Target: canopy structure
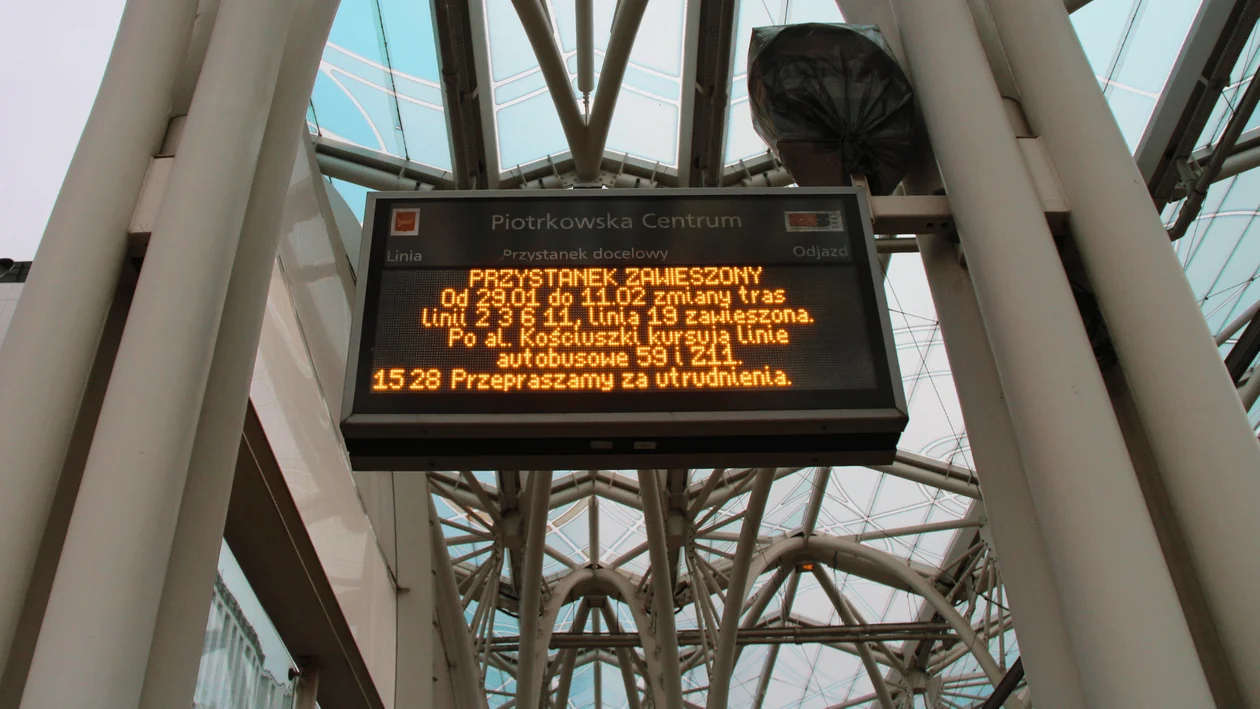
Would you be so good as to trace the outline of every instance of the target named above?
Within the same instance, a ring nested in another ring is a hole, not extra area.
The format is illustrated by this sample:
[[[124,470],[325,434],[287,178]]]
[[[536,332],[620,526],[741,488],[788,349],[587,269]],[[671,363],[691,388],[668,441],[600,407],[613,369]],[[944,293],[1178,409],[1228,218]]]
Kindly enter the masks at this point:
[[[896,465],[879,468],[626,471],[460,471],[436,475],[429,481],[489,707],[519,706],[518,683],[529,682],[558,707],[638,707],[662,700],[676,682],[686,706],[706,706],[715,665],[731,669],[728,707],[979,707],[1020,655],[987,525],[954,383],[919,256],[908,252],[887,259],[885,284],[911,418]],[[845,22],[845,0],[708,0],[592,2],[588,0],[342,0],[307,114],[322,171],[360,217],[367,189],[432,189],[790,185],[792,178],[755,134],[748,114],[747,51],[753,27],[804,22]],[[1069,2],[1075,27],[1112,110],[1167,221],[1183,266],[1225,356],[1238,340],[1260,301],[1256,166],[1260,156],[1251,85],[1260,57],[1253,24],[1225,24],[1232,1],[1158,3],[1153,0]],[[523,636],[517,604],[540,589],[545,613],[539,620],[548,645]],[[1196,85],[1216,45],[1226,46],[1219,88]],[[1187,170],[1206,187],[1206,199],[1185,188]],[[1237,368],[1236,382],[1248,381],[1252,351]],[[660,621],[654,603],[673,609],[671,622]],[[740,547],[753,530],[755,550]],[[737,618],[737,634],[721,620]]]
[[[123,18],[116,50],[35,262],[0,271],[0,389],[21,406],[0,407],[0,447],[13,474],[0,475],[0,701],[17,691],[23,706],[174,706],[191,697],[208,603],[268,619],[209,616],[223,656],[204,662],[196,696],[216,696],[231,671],[293,705],[367,708],[896,709],[1260,705],[1260,639],[1251,594],[1260,580],[1257,540],[1260,320],[1260,82],[1260,0],[1063,0],[995,0],[135,0]],[[926,139],[868,203],[909,420],[892,463],[873,467],[355,471],[340,430],[361,226],[368,191],[544,190],[796,187],[794,176],[752,129],[746,68],[755,27],[838,22],[878,29],[913,89]],[[309,141],[292,141],[304,108]]]

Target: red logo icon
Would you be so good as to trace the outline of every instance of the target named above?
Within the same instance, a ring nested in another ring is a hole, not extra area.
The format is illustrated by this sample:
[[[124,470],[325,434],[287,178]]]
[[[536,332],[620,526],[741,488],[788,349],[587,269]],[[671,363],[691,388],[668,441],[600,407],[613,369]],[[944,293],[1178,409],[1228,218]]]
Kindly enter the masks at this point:
[[[395,219],[394,230],[398,232],[408,232],[417,230],[418,213],[407,211],[399,211],[394,214]]]

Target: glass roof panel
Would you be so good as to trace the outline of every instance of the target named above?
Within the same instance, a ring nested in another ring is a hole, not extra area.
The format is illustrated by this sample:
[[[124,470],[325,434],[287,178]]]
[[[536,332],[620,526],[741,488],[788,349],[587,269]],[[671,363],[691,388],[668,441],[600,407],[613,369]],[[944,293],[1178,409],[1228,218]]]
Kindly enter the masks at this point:
[[[1216,143],[1223,133],[1236,105],[1260,66],[1260,27],[1256,27],[1249,37],[1237,63],[1231,71],[1230,82],[1217,102],[1203,132],[1197,142],[1197,147],[1207,147]],[[1246,126],[1247,130],[1260,124],[1260,112],[1254,112]]]
[[[1111,105],[1113,113],[1131,149],[1135,148],[1145,129],[1202,0],[1169,3],[1152,0],[1094,0],[1071,16],[1079,39]]]
[[[681,89],[686,2],[671,2],[649,2],[636,38],[613,119],[606,148],[610,151],[621,152],[659,162],[666,167],[677,167]],[[608,7],[611,3],[596,3],[596,7]],[[597,77],[602,62],[596,62]]]
[[[1217,182],[1211,186],[1200,212],[1191,223],[1184,236],[1172,244],[1210,328],[1216,334],[1260,299],[1260,229],[1256,218],[1260,211],[1260,171],[1252,170]],[[1253,30],[1231,74],[1230,83],[1224,91],[1197,142],[1199,148],[1211,147],[1220,139],[1241,96],[1260,67],[1260,32]],[[1166,208],[1163,216],[1166,225],[1172,226],[1183,203],[1177,201]],[[1253,427],[1260,431],[1260,403],[1249,412]],[[1260,126],[1260,112],[1253,112],[1244,129]],[[1236,340],[1237,334],[1221,346],[1222,355],[1226,355]]]
[[[452,165],[437,66],[437,53],[429,0],[344,0],[339,7],[322,60],[312,95],[308,124],[316,134],[447,170]]]
[[[606,149],[653,161],[669,167],[676,166],[677,160],[685,3],[681,2],[649,3],[633,48],[610,128]],[[501,169],[506,172],[519,165],[567,151],[569,147],[537,61],[511,0],[483,0],[486,13],[496,128]],[[582,96],[577,90],[576,21],[574,0],[546,0],[545,5],[580,105]],[[594,4],[595,77],[597,84],[610,35],[615,3],[598,2]]]

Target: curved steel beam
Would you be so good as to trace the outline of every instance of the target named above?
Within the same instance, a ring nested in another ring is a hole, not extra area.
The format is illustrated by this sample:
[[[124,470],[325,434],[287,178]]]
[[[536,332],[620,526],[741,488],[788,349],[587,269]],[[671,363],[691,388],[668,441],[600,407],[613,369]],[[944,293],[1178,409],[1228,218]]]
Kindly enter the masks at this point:
[[[657,655],[657,643],[649,629],[649,620],[642,607],[641,600],[628,578],[620,573],[608,568],[588,568],[573,571],[561,579],[553,590],[546,612],[540,621],[536,642],[531,650],[531,657],[525,657],[524,636],[522,632],[521,664],[518,673],[518,685],[528,681],[534,686],[540,687],[554,628],[561,609],[575,597],[602,593],[606,595],[619,597],[631,609],[646,658]],[[651,676],[645,677],[656,707],[667,707],[659,675]],[[529,680],[523,675],[527,669],[534,676]]]
[[[758,554],[749,571],[750,576],[754,577],[779,564],[786,556],[795,562],[810,560],[844,570],[853,560],[875,565],[895,575],[915,593],[923,597],[955,632],[964,646],[968,647],[980,668],[995,687],[1005,674],[976,634],[971,626],[931,583],[909,567],[905,560],[850,540],[830,535],[818,535],[807,538],[797,537],[777,542]],[[1022,703],[1013,696],[1006,704],[1007,709],[1023,709]],[[737,597],[728,596],[728,608],[739,608]]]

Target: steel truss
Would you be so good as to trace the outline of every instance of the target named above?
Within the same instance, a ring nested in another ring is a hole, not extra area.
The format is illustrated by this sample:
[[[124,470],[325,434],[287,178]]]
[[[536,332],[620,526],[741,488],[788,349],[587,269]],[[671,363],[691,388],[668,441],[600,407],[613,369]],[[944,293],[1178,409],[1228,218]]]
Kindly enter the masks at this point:
[[[876,692],[865,700],[883,709],[896,707],[917,694],[930,694],[943,703],[998,683],[1007,674],[1005,645],[1012,621],[1005,607],[1000,570],[979,534],[985,522],[977,507],[962,520],[864,532],[850,537],[815,533],[832,470],[803,468],[696,471],[583,471],[552,477],[546,473],[497,473],[498,485],[486,485],[469,471],[431,474],[431,490],[458,512],[442,522],[445,545],[434,540],[442,631],[457,683],[475,683],[482,695],[504,691],[486,683],[490,669],[517,682],[511,707],[565,706],[575,671],[589,663],[617,665],[634,707],[725,706],[725,683],[695,686],[695,677],[730,677],[744,646],[768,645],[753,705],[763,706],[782,644],[817,644],[857,656],[869,674]],[[829,568],[924,597],[924,612],[911,623],[870,623],[834,583]],[[786,534],[759,534],[760,518],[770,487],[791,474],[807,478],[810,492],[800,528]],[[605,559],[597,537],[601,499],[644,510],[645,542],[616,559]],[[888,555],[862,542],[948,530],[959,530],[945,564],[935,567]],[[566,514],[590,513],[592,546],[584,558],[572,558],[546,544],[547,516],[532,512],[576,504]],[[901,454],[897,462],[947,491],[957,483],[975,485],[972,471]],[[830,599],[835,623],[794,613],[794,601],[804,577],[819,585]],[[496,634],[496,616],[520,617],[520,635]],[[983,672],[951,677],[951,668],[970,654]],[[694,610],[692,626],[678,629],[676,618],[685,609]],[[626,564],[649,557],[646,576],[632,572]],[[747,509],[731,512],[726,503],[747,494]],[[471,622],[448,628],[447,618],[459,618],[471,609]],[[714,543],[737,541],[735,553],[723,555]],[[543,575],[546,558],[561,562],[560,572]],[[769,601],[782,592],[779,611],[764,613]],[[1015,694],[1004,706],[1023,706]],[[739,524],[738,536],[721,530]],[[622,629],[625,619],[632,619],[634,630]]]
[[[978,504],[962,520],[872,531],[846,537],[816,533],[831,472],[830,468],[691,471],[581,471],[558,475],[501,471],[489,486],[468,471],[431,474],[432,492],[459,511],[444,521],[445,544],[434,543],[443,635],[457,685],[510,698],[504,707],[567,706],[575,671],[595,662],[618,666],[631,708],[726,707],[730,678],[744,646],[767,645],[752,706],[764,707],[783,644],[820,644],[858,657],[872,680],[873,693],[832,706],[899,708],[926,694],[932,706],[971,706],[1008,675],[1006,644],[1011,626],[1000,569],[982,535],[986,522]],[[481,16],[447,0],[437,0],[435,12],[452,145],[453,173],[320,137],[315,147],[324,174],[378,189],[560,189],[576,187],[786,186],[793,178],[770,152],[726,166],[723,161],[736,0],[701,0],[690,3],[684,30],[685,57],[678,169],[605,149],[608,127],[645,0],[622,1],[597,86],[592,75],[589,19],[579,21],[578,92],[568,78],[544,0],[512,0],[555,103],[570,149],[502,172],[497,162]],[[1157,199],[1178,197],[1197,185],[1169,178],[1180,159],[1211,167],[1195,175],[1209,183],[1260,163],[1260,136],[1231,129],[1232,139],[1192,155],[1186,136],[1199,133],[1183,119],[1155,148],[1163,161],[1147,174]],[[918,618],[908,624],[870,623],[834,581],[828,568],[918,595],[925,600]],[[971,500],[980,500],[980,484],[972,471],[901,451],[893,463],[875,470]],[[951,217],[945,198],[916,197],[872,205],[878,234],[926,233]],[[760,529],[767,496],[775,481],[801,473],[810,476],[811,491],[801,526],[788,534],[766,535]],[[600,499],[643,512],[645,540],[618,557],[607,559],[599,538]],[[957,529],[945,562],[938,568],[885,554],[864,542]],[[569,505],[590,515],[589,552],[576,559],[546,544],[547,511]],[[803,581],[820,585],[832,605],[831,620],[804,617],[794,608]],[[520,635],[497,635],[495,618],[503,614],[519,618]],[[516,682],[517,692],[486,684],[491,669]],[[969,654],[981,672],[949,674]],[[880,239],[880,252],[914,250],[894,239]],[[723,515],[724,504],[745,495],[744,511]],[[1184,101],[1159,112],[1203,113]],[[627,568],[645,555],[651,560],[644,576]],[[694,625],[679,629],[677,615],[690,610]],[[1010,709],[1025,706],[1017,690],[1003,704]],[[577,0],[578,17],[589,18],[589,0]],[[470,623],[451,623],[476,603]],[[776,593],[782,596],[778,612],[764,613]],[[560,572],[544,574],[548,560],[559,562]],[[599,707],[602,677],[597,671],[595,689]],[[695,685],[696,676],[715,679],[712,685]],[[1066,0],[1070,11],[1089,1]],[[571,612],[572,622],[561,628],[560,617]],[[1206,0],[1219,8],[1234,0]],[[1236,39],[1221,37],[1232,52]],[[735,543],[733,554],[716,546]]]

